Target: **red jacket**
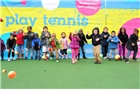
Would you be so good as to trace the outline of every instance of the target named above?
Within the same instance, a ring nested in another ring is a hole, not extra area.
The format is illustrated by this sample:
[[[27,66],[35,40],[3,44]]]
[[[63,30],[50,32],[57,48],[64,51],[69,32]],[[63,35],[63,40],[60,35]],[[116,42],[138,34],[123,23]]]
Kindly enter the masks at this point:
[[[23,33],[17,34],[14,33],[15,37],[17,37],[16,44],[24,44],[24,37]]]

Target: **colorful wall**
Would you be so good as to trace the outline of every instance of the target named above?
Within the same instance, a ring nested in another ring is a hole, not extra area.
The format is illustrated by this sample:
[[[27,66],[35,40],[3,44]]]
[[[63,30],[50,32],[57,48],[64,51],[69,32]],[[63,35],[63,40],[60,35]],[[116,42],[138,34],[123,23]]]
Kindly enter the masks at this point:
[[[94,27],[99,27],[101,33],[104,27],[106,26],[109,28],[109,32],[113,31],[114,29],[117,33],[122,26],[126,28],[127,32],[129,35],[134,32],[133,31],[135,27],[136,28],[140,29],[140,5],[139,7],[140,1],[138,0],[1,0],[0,7],[1,12],[0,13],[0,17],[4,19],[4,21],[0,23],[0,34],[6,43],[7,38],[9,37],[9,33],[13,31],[20,29],[18,28],[23,28],[25,32],[27,32],[26,28],[29,24],[33,27],[33,31],[39,33],[39,35],[41,34],[43,26],[45,25],[49,27],[49,31],[51,32],[55,32],[57,34],[57,38],[61,38],[60,37],[61,32],[65,31],[68,36],[69,32],[72,32],[81,28],[83,29],[86,34],[87,30],[91,32]],[[92,56],[93,51],[91,50],[92,46],[93,45],[87,45],[85,46],[88,57],[92,57],[93,55]],[[138,43],[139,45],[139,50],[138,57],[140,57],[140,43]],[[89,43],[91,43],[91,40],[89,40]]]

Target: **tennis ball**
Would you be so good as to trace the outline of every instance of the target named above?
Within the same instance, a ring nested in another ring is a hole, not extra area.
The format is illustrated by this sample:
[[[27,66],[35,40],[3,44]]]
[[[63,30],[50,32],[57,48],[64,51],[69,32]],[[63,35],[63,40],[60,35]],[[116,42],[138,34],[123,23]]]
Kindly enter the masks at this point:
[[[18,54],[17,50],[16,52],[15,50],[15,54]]]
[[[46,57],[44,56],[42,56],[42,59],[46,59]]]
[[[120,60],[120,55],[116,55],[115,58],[116,60]]]
[[[2,73],[5,74],[6,72],[5,68],[4,70],[3,68]]]
[[[16,75],[17,75],[15,71],[10,71],[8,74],[8,78],[12,79],[16,77]]]
[[[67,52],[69,54],[71,54],[71,49],[68,49]]]
[[[53,49],[52,48],[48,48],[48,51],[52,51]]]
[[[101,58],[103,58],[103,55],[101,54],[98,56]]]

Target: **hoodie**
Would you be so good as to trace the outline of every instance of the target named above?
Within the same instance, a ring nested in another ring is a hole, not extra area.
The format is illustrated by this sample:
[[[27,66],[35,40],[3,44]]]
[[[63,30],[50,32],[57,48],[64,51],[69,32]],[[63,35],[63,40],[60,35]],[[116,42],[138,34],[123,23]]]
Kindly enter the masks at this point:
[[[92,34],[90,36],[86,35],[87,40],[88,39],[92,39],[92,45],[95,46],[100,45],[101,44],[101,40],[101,35],[99,34],[99,28],[95,28],[92,30]],[[98,32],[95,36],[94,31],[95,30],[97,30]],[[95,40],[98,38],[100,39],[99,41],[97,41]]]
[[[6,45],[7,43],[7,49],[13,49],[14,50],[16,44],[16,40],[14,39],[9,39],[11,38],[8,39]]]
[[[38,46],[39,47],[41,47],[41,40],[37,37],[36,39],[35,37],[32,41],[32,46],[35,50],[39,50]],[[38,36],[37,33],[36,35]]]

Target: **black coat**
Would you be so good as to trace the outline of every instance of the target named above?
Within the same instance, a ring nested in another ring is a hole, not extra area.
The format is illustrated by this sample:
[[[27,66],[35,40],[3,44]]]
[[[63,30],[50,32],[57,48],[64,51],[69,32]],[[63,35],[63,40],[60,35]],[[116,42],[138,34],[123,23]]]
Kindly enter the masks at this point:
[[[102,44],[101,43],[101,35],[99,34],[96,35],[92,34],[90,36],[86,35],[87,40],[88,39],[92,39],[92,45],[95,46]],[[100,40],[98,41],[95,40],[98,38],[100,38]]]
[[[7,41],[6,46],[7,44],[7,49],[14,49],[16,44],[16,40],[14,39],[11,40],[10,37]]]
[[[107,40],[109,36],[110,36],[108,32],[102,32],[101,37],[102,40],[101,41],[102,46],[108,46],[108,44]],[[108,37],[104,38],[105,34],[107,36]]]
[[[32,41],[34,38],[34,33],[32,32],[28,32],[26,36],[25,35],[24,39],[27,39],[26,46],[28,48],[32,48]]]
[[[82,33],[83,34],[78,33],[79,39],[80,37],[79,45],[82,46],[86,43],[87,43],[87,41],[84,34]]]
[[[121,45],[126,45],[126,44],[128,40],[128,35],[126,34],[122,35],[124,34],[120,33],[119,32],[118,37],[123,44]]]
[[[138,38],[139,37],[134,34],[131,34],[130,39],[129,37],[128,41],[126,45],[126,48],[129,50],[138,51],[138,45],[137,44]],[[136,46],[132,46],[132,43],[136,44],[134,45]]]

